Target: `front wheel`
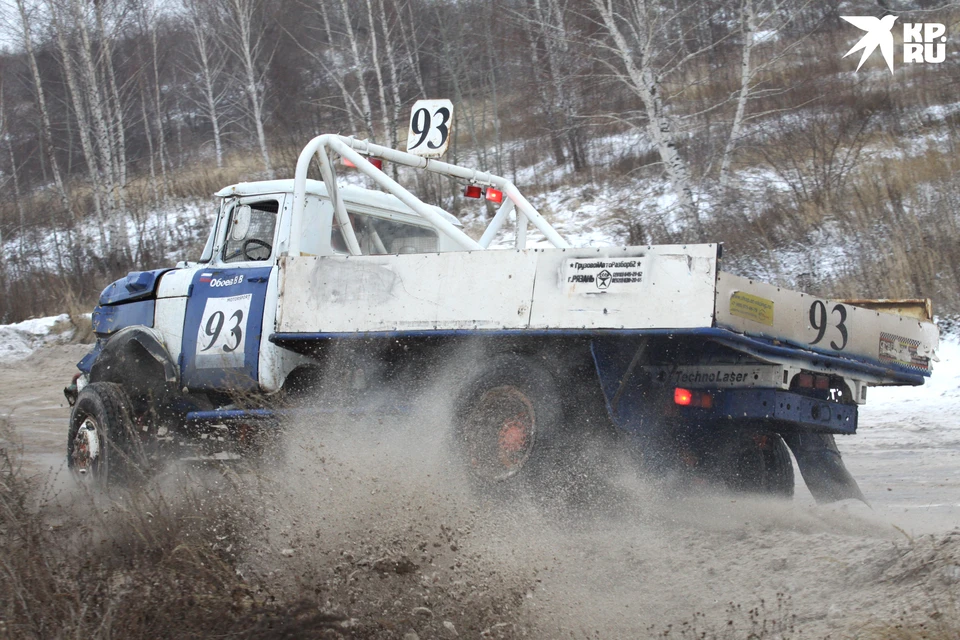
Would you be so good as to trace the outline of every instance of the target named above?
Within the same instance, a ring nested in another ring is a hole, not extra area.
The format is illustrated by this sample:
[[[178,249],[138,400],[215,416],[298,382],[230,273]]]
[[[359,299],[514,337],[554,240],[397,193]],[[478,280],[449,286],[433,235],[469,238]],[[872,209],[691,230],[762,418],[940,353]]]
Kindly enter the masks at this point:
[[[119,384],[107,382],[95,382],[87,385],[79,394],[71,414],[67,446],[67,465],[78,478],[88,479],[102,487],[143,477],[145,457],[131,418],[131,405],[129,397]]]

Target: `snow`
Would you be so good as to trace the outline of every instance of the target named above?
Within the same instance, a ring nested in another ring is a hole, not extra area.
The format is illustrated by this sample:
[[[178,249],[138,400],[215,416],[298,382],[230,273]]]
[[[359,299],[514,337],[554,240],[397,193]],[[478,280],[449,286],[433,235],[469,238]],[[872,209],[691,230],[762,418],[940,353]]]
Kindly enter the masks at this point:
[[[861,408],[860,420],[870,425],[868,430],[862,432],[866,437],[863,444],[879,449],[908,447],[925,448],[960,447],[960,423],[955,419],[960,406],[960,335],[944,334],[938,352],[939,362],[935,362],[932,376],[920,387],[893,387],[873,388],[868,391],[867,404]]]
[[[9,364],[28,358],[38,348],[44,345],[69,339],[72,335],[73,331],[72,327],[62,331],[54,331],[61,328],[69,327],[70,320],[67,314],[26,320],[21,322],[7,325],[0,325],[0,363]]]
[[[213,199],[171,201],[168,205],[145,213],[132,210],[122,217],[128,240],[129,251],[135,262],[139,262],[145,249],[155,252],[158,244],[166,249],[165,260],[171,264],[183,259],[196,259],[196,255],[187,255],[183,253],[205,239],[211,221],[216,213]],[[24,231],[23,259],[21,268],[45,271],[56,265],[56,257],[66,241],[65,231],[61,230],[54,232],[46,228],[26,227]],[[99,225],[92,215],[77,226],[73,240],[75,246],[84,247],[99,253],[100,244]],[[0,249],[0,258],[12,264],[20,264],[21,239],[15,234],[5,234]]]
[[[758,44],[770,41],[774,41],[779,39],[779,31],[774,29],[769,29],[765,30],[759,30],[754,33],[754,43]]]

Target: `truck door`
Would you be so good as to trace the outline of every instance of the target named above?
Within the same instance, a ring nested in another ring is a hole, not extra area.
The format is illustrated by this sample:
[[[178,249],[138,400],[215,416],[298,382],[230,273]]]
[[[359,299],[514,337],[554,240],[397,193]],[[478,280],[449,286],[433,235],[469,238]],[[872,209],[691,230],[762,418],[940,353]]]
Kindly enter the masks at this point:
[[[238,200],[231,204],[226,216],[226,227],[218,246],[217,255],[207,268],[196,271],[188,292],[184,322],[180,367],[182,384],[192,390],[213,389],[249,390],[258,387],[259,375],[258,367],[266,294],[271,273],[276,267],[273,258],[279,203],[277,198],[261,199],[251,202]]]

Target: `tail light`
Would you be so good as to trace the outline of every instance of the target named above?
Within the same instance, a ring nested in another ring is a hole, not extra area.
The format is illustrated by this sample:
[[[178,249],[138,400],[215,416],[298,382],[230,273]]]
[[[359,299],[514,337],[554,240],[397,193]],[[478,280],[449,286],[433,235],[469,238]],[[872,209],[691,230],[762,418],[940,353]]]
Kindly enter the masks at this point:
[[[796,375],[795,383],[796,387],[801,388],[824,390],[828,390],[830,387],[830,380],[829,376],[804,373]]]
[[[692,390],[677,387],[674,392],[674,404],[681,406],[688,406],[708,409],[713,407],[713,396],[707,392]]]

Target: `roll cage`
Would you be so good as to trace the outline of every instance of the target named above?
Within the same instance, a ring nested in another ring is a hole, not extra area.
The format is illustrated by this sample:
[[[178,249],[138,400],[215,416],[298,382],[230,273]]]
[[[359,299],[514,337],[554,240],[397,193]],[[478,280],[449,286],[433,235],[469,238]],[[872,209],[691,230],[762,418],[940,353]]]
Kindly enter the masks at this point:
[[[502,177],[388,148],[363,140],[332,134],[324,134],[313,139],[306,145],[299,156],[295,172],[291,227],[289,237],[281,241],[279,255],[301,256],[300,240],[303,228],[307,193],[306,187],[308,170],[314,157],[318,157],[321,176],[334,207],[335,220],[340,225],[348,251],[353,255],[362,255],[361,248],[349,218],[345,204],[338,191],[336,168],[331,156],[336,154],[355,165],[357,169],[369,177],[381,188],[396,197],[423,219],[466,251],[486,250],[512,212],[516,212],[517,220],[514,249],[526,249],[527,228],[530,223],[556,248],[570,248],[569,244],[529,202],[512,182]],[[492,187],[502,192],[504,200],[479,240],[474,240],[369,161],[366,157],[376,157],[399,165],[428,171],[480,186]]]

